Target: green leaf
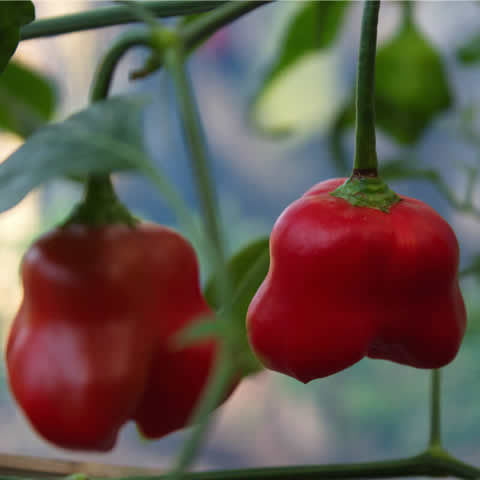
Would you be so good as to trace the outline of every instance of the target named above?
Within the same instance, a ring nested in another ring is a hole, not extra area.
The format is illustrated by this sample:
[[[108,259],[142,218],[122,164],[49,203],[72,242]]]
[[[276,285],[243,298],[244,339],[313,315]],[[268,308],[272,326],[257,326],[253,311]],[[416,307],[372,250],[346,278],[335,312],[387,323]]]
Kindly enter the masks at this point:
[[[25,138],[32,134],[36,130],[50,120],[55,110],[56,100],[56,92],[52,83],[43,76],[22,65],[15,62],[10,62],[0,77],[0,129],[7,130]]]
[[[419,166],[417,161],[412,157],[410,158],[400,158],[392,160],[386,160],[381,164],[380,172],[382,179],[389,181],[394,180],[417,179],[433,182],[437,182],[441,177],[439,171],[433,168],[423,168]]]
[[[240,363],[245,374],[255,373],[263,368],[253,354],[248,343],[246,328],[246,316],[249,305],[256,292],[267,275],[269,267],[269,237],[262,237],[243,248],[230,259],[227,266],[228,274],[233,288],[232,311],[232,317],[223,321],[228,323],[230,328],[235,329],[235,346],[237,350],[236,357]],[[217,280],[215,276],[209,280],[204,291],[205,298],[212,308],[216,310],[221,309],[219,290],[216,284]]]
[[[35,19],[35,8],[31,1],[24,0],[20,1],[0,1],[0,73],[3,71],[16,49],[20,39],[20,27],[31,22]]]
[[[457,49],[456,54],[456,58],[462,63],[467,66],[478,63],[480,60],[480,33],[477,33],[462,46]]]
[[[175,347],[180,348],[192,344],[194,344],[200,341],[217,337],[222,337],[226,335],[227,323],[224,318],[210,315],[198,319],[193,323],[184,328],[175,336],[174,341]]]
[[[335,60],[326,50],[334,44],[342,25],[350,2],[344,1],[310,1],[297,5],[286,26],[282,37],[278,42],[280,46],[250,106],[250,119],[257,128],[264,133],[275,135],[285,135],[308,128],[320,119],[331,116],[332,103],[327,92],[335,88]]]
[[[424,35],[410,22],[405,22],[397,34],[387,43],[378,50],[376,62],[376,123],[383,130],[401,143],[410,144],[418,140],[435,116],[449,108],[452,103],[452,96],[443,62],[440,56]]]
[[[147,101],[146,97],[132,96],[124,96],[109,99],[95,104],[60,123],[47,126],[36,132],[15,152],[0,165],[0,212],[12,207],[34,188],[52,179],[62,177],[77,177],[90,174],[107,174],[114,171],[139,170],[145,169],[149,161],[144,152],[142,125],[142,113]]]
[[[452,97],[445,69],[439,54],[412,22],[405,22],[393,38],[379,48],[376,59],[375,112],[377,126],[401,144],[412,144],[418,141],[435,116],[447,110],[452,104]],[[355,124],[354,91],[348,103],[337,119],[337,128],[344,129]]]
[[[248,306],[256,291],[267,274],[269,266],[269,237],[261,237],[247,245],[234,255],[228,263],[227,268],[229,278],[232,284],[234,298],[233,303],[235,313],[245,319]],[[208,281],[204,291],[205,297],[210,306],[214,309],[220,309],[220,296],[216,287],[216,277],[214,276]]]

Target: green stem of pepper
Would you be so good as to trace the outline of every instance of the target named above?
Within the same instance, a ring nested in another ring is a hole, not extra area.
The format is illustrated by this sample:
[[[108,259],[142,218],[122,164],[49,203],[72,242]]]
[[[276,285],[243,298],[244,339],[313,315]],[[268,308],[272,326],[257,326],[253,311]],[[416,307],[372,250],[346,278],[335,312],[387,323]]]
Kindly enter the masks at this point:
[[[179,29],[179,34],[182,40],[186,50],[191,50],[197,46],[211,35],[224,26],[230,23],[240,17],[259,7],[266,4],[271,3],[272,0],[244,0],[238,1],[228,2],[224,5],[198,18],[198,20],[188,23]]]
[[[69,15],[45,19],[37,20],[25,26],[21,29],[21,39],[23,40],[69,33],[91,29],[129,23],[138,21],[137,17],[133,14],[129,8],[124,6],[107,6]],[[149,9],[158,17],[167,17],[205,12],[216,8],[226,2],[220,1],[214,1],[182,0],[179,1],[171,0],[167,2],[163,0],[145,2]]]
[[[406,25],[410,25],[413,23],[414,17],[414,10],[415,6],[413,0],[403,0],[402,4],[403,14],[403,23]]]
[[[108,96],[115,69],[127,51],[134,47],[139,46],[151,47],[151,35],[145,31],[129,32],[120,37],[116,43],[106,53],[97,69],[90,93],[91,102],[98,101],[104,99]]]
[[[190,49],[220,28],[230,23],[241,16],[271,1],[267,0],[258,1],[250,0],[224,1],[205,1],[191,0],[175,1],[156,0],[140,3],[157,17],[167,17],[207,12],[214,10],[215,15],[206,15],[190,23],[184,27],[182,35],[186,46]],[[26,40],[57,35],[134,22],[138,21],[138,16],[127,6],[115,6],[111,7],[104,7],[84,12],[46,19],[37,20],[21,28],[21,40]]]
[[[98,226],[111,223],[122,223],[133,227],[137,221],[130,213],[126,207],[121,204],[115,192],[111,179],[109,175],[90,176],[86,181],[85,199],[76,207],[66,224],[78,223]],[[123,37],[107,52],[97,70],[91,87],[90,98],[92,103],[107,98],[110,88],[115,68],[127,50],[134,46],[141,45],[149,46],[150,37],[144,33],[135,33]]]
[[[374,177],[377,173],[377,162],[375,128],[375,114],[374,110],[375,92],[375,64],[378,17],[380,5],[380,0],[365,0],[362,23],[362,27],[357,72],[356,99],[356,138],[354,164],[354,172],[365,173]]]
[[[169,474],[167,478],[178,478],[183,476],[185,471],[189,468],[201,449],[210,426],[209,415],[217,406],[220,400],[225,397],[232,378],[236,370],[236,365],[227,350],[223,348],[215,363],[215,368],[206,390],[195,410],[190,422],[194,427],[193,431],[188,439],[185,443],[176,460],[175,466]]]
[[[447,455],[437,455],[427,452],[416,456],[403,459],[395,459],[384,461],[344,464],[311,465],[258,468],[235,470],[222,470],[186,473],[183,475],[184,480],[301,480],[385,478],[414,477],[454,477],[468,479],[474,479],[480,477],[480,469]],[[170,480],[169,474],[158,477],[135,477],[135,480]],[[133,480],[130,478],[117,480]]]
[[[85,198],[75,209],[67,221],[66,225],[75,223],[86,224],[93,226],[99,226],[112,223],[120,223],[132,226],[136,225],[136,220],[119,200],[115,192],[109,175],[89,176],[86,182]],[[122,37],[113,46],[104,57],[97,70],[93,80],[90,95],[91,103],[103,100],[108,96],[115,68],[127,50],[134,46],[141,45],[149,46],[151,37],[143,33],[136,32]]]
[[[176,94],[187,145],[190,151],[191,164],[205,224],[208,240],[208,254],[218,276],[221,289],[219,293],[225,317],[229,318],[232,297],[228,275],[225,264],[224,242],[223,233],[220,225],[219,214],[215,185],[210,172],[206,143],[192,87],[186,71],[184,45],[179,36],[175,40],[173,31],[169,35],[164,33],[163,37],[169,39],[169,44],[164,56],[167,67],[174,81]],[[237,369],[237,365],[231,355],[232,349],[230,343],[236,340],[227,336],[223,339],[221,351],[216,360],[214,371],[197,406],[191,419],[195,427],[191,435],[184,444],[171,475],[177,478],[184,474],[196,457],[210,426],[209,415],[220,402],[229,387]]]
[[[75,224],[87,225],[91,227],[99,227],[111,224],[121,224],[133,227],[139,222],[119,200],[115,192],[109,175],[101,176],[89,176],[86,181],[84,198],[74,209],[63,225],[64,226]]]
[[[380,0],[365,0],[357,71],[356,100],[356,138],[354,164],[352,175],[346,182],[330,194],[333,196],[342,198],[354,206],[371,208],[380,210],[385,213],[389,213],[391,207],[402,199],[388,187],[378,176],[375,128],[375,65],[378,19],[380,4]]]
[[[92,85],[90,96],[92,102],[101,100],[107,97],[109,93],[115,69],[125,54],[131,49],[138,46],[153,48],[151,32],[142,30],[143,31],[129,32],[122,35],[108,51],[103,58],[97,69]],[[201,239],[199,231],[189,210],[178,191],[174,188],[157,166],[155,168],[147,159],[143,166],[142,171],[152,182],[158,189],[177,216],[183,227],[196,242],[201,243]],[[106,192],[111,188],[111,184],[110,180],[104,179],[103,187],[101,187],[98,177],[91,185],[90,191],[101,188]],[[85,212],[78,220],[85,224],[85,218],[91,217],[92,213]],[[102,195],[102,192],[98,192],[94,195]],[[126,6],[124,10],[131,11]]]
[[[431,372],[430,415],[430,437],[429,446],[430,448],[441,447],[441,381],[441,370],[436,369]]]
[[[185,70],[185,58],[182,43],[168,49],[165,55],[166,64],[174,82],[176,95],[187,144],[190,151],[191,165],[202,212],[204,217],[207,234],[213,246],[214,252],[214,262],[217,268],[222,268],[224,261],[224,242],[219,220],[216,190],[211,176],[206,144],[191,84]]]

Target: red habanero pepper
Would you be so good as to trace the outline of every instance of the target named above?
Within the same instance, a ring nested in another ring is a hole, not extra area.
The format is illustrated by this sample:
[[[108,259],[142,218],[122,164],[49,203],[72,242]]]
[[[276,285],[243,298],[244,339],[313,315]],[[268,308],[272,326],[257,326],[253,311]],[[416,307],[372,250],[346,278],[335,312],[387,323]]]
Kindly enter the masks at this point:
[[[458,280],[459,249],[456,237],[450,226],[430,207],[421,201],[404,196],[385,213],[379,209],[353,205],[344,199],[330,195],[346,179],[332,179],[316,185],[288,207],[277,220],[270,239],[271,260],[269,273],[251,303],[247,317],[249,340],[254,351],[267,367],[294,377],[305,383],[343,370],[365,357],[384,359],[419,368],[439,368],[451,362],[457,354],[466,326],[466,314]]]
[[[129,420],[134,420],[146,437],[157,438],[185,426],[206,384],[217,350],[217,342],[210,340],[179,348],[174,341],[175,334],[190,323],[211,312],[200,291],[198,266],[194,250],[182,236],[167,227],[143,224],[132,228],[125,225],[114,224],[93,228],[81,225],[71,225],[57,229],[40,238],[26,253],[22,266],[24,297],[8,340],[6,359],[10,386],[18,402],[33,426],[45,439],[64,448],[107,451],[114,446],[119,429]]]

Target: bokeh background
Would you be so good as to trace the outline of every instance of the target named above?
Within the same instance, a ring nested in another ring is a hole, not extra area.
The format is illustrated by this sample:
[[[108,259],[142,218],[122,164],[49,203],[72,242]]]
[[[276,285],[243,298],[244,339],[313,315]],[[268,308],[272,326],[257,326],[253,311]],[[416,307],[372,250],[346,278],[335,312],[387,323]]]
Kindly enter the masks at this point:
[[[286,206],[316,182],[340,173],[329,148],[328,130],[348,96],[354,78],[361,17],[361,2],[352,2],[342,32],[331,49],[301,70],[268,108],[262,121],[286,118],[299,123],[299,133],[283,138],[261,135],[248,121],[248,106],[281,37],[282,24],[299,2],[281,1],[256,10],[215,35],[190,58],[189,66],[207,135],[230,253],[261,234],[268,234],[277,216]],[[229,401],[216,413],[213,431],[197,463],[198,469],[374,460],[414,454],[424,447],[428,439],[428,401],[429,373],[380,361],[363,360],[353,367],[332,377],[304,385],[277,373],[264,372],[243,382]],[[457,48],[480,29],[480,9],[476,2],[432,2],[415,2],[415,21],[446,61],[449,85],[455,97],[455,107],[438,116],[414,146],[400,147],[387,136],[379,133],[378,146],[380,160],[398,155],[415,156],[422,165],[438,168],[453,191],[462,192],[467,178],[458,162],[474,167],[479,165],[480,151],[461,134],[460,119],[464,110],[480,103],[480,68],[461,65],[456,59]],[[28,195],[18,206],[0,216],[0,318],[4,340],[22,295],[18,272],[21,255],[34,238],[60,221],[80,197],[79,186],[67,181],[55,181]],[[88,88],[97,62],[118,34],[131,26],[121,26],[22,42],[14,58],[49,76],[55,82],[58,98],[57,121],[88,105]],[[469,307],[471,329],[456,360],[445,369],[443,396],[443,431],[446,447],[464,459],[480,465],[480,341],[475,326],[480,320],[479,286],[474,278],[466,278],[461,284]],[[128,54],[115,75],[114,93],[141,91],[153,96],[145,121],[145,135],[151,155],[176,184],[194,210],[198,207],[175,107],[172,86],[162,71],[136,82],[128,82],[128,71],[141,66],[147,55],[141,50]],[[126,425],[112,454],[74,454],[49,446],[31,430],[9,394],[2,365],[0,388],[0,452],[167,468],[187,432],[177,433],[149,444],[140,439],[133,425]],[[431,204],[450,221],[460,239],[463,268],[480,252],[480,222],[477,216],[454,210],[432,184],[416,180],[391,182],[397,192],[417,197]],[[133,175],[118,175],[113,178],[122,199],[141,217],[175,226],[175,218],[149,180]],[[36,0],[37,19],[100,7],[108,2]],[[381,10],[379,44],[391,36],[401,18],[400,2],[384,2]],[[0,133],[0,158],[4,159],[22,143],[22,139],[12,134]],[[349,162],[353,150],[352,131],[342,137]],[[207,276],[208,266],[202,260],[202,276]],[[478,188],[474,200],[480,201]]]

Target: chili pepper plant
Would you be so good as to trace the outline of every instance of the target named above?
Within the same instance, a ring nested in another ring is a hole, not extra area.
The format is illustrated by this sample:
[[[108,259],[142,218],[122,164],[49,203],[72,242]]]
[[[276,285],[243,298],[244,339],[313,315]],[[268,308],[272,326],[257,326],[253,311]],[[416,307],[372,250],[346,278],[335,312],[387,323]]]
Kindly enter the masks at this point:
[[[451,455],[443,446],[440,427],[441,368],[451,363],[461,349],[467,326],[467,315],[459,277],[479,272],[478,261],[459,273],[460,243],[448,221],[424,202],[393,190],[385,181],[396,178],[422,178],[436,185],[456,209],[478,216],[473,203],[474,171],[470,171],[470,182],[465,201],[452,192],[437,171],[424,171],[409,162],[377,159],[376,128],[403,145],[415,144],[435,117],[452,107],[452,95],[442,60],[414,19],[415,3],[403,1],[399,30],[376,50],[380,0],[364,1],[355,88],[332,122],[328,136],[338,178],[321,179],[280,213],[269,238],[257,239],[228,259],[224,230],[204,129],[185,60],[217,31],[272,2],[264,1],[182,1],[119,2],[70,16],[36,20],[32,1],[0,2],[0,85],[21,99],[21,103],[0,105],[0,126],[26,138],[24,144],[0,165],[0,211],[11,209],[33,189],[57,177],[82,184],[84,197],[55,228],[36,239],[25,253],[20,268],[23,296],[8,336],[5,358],[9,389],[28,423],[45,441],[68,450],[111,451],[122,428],[132,421],[145,438],[156,439],[193,425],[165,478],[239,479],[284,478],[384,478],[414,476],[447,476],[477,478],[480,469]],[[425,449],[413,457],[355,464],[315,465],[193,473],[189,471],[208,435],[212,412],[233,394],[244,379],[269,368],[308,384],[339,373],[366,357],[431,371],[430,440]],[[41,76],[16,63],[13,55],[20,41],[133,22],[141,24],[122,33],[105,52],[91,83],[90,106],[61,122],[47,123],[54,111],[52,94]],[[180,192],[152,160],[143,142],[143,111],[150,100],[140,95],[109,96],[113,75],[125,53],[141,46],[149,55],[142,68],[130,73],[132,81],[164,69],[174,86],[176,104],[191,164],[191,180],[197,192],[200,225]],[[282,136],[295,130],[291,120],[265,116],[272,103],[272,86],[309,51],[323,52],[332,46],[351,6],[348,1],[304,2],[289,17],[281,48],[248,106],[253,126]],[[184,235],[165,225],[144,222],[131,213],[116,194],[110,175],[118,172],[145,175],[171,209],[183,231],[205,248],[211,276],[203,286],[196,251]],[[475,38],[457,52],[461,62],[474,63],[480,56]],[[342,135],[355,125],[353,164],[346,151]],[[38,85],[36,90],[22,88],[22,84]],[[176,22],[162,22],[164,17],[176,17]],[[476,138],[470,122],[469,139]]]

